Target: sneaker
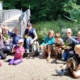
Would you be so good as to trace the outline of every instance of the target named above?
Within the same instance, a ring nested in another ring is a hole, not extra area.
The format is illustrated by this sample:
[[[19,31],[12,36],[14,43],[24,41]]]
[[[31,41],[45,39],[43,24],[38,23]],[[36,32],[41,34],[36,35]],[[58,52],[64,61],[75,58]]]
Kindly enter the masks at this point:
[[[59,70],[55,69],[56,73],[57,73],[61,76],[63,76],[64,75],[64,71],[63,70]]]
[[[70,72],[67,70],[57,70],[56,68],[56,72],[61,76],[66,75]]]

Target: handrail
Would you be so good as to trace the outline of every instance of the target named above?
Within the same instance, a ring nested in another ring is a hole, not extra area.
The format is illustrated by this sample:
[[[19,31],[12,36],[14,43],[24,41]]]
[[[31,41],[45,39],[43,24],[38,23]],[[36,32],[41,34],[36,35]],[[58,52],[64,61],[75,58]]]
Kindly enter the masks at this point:
[[[19,30],[20,28],[19,32],[20,30],[20,35],[23,36],[25,29],[27,25],[30,21],[30,15],[31,17],[30,9],[27,10],[23,13],[22,14],[19,18]]]
[[[22,13],[22,11],[18,9],[11,9],[9,10],[0,10],[0,23],[1,23],[17,15],[21,15]]]

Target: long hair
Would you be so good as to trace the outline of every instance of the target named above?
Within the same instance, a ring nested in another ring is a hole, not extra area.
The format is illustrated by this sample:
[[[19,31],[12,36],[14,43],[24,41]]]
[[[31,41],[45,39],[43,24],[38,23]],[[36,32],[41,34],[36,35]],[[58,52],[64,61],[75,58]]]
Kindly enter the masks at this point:
[[[50,34],[53,34],[54,37],[54,31],[53,30],[49,30],[48,34],[48,38]]]

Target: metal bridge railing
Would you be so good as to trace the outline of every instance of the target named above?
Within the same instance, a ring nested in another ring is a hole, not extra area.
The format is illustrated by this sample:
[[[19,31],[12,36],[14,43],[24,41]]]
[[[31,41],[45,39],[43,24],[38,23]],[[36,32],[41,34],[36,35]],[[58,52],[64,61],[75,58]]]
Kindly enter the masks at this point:
[[[21,15],[22,13],[22,11],[18,9],[12,9],[8,10],[0,10],[0,23],[1,23],[11,18],[12,17],[16,16],[17,15]]]
[[[19,27],[20,35],[23,36],[25,29],[27,25],[30,21],[30,15],[31,17],[30,9],[27,10],[23,13],[22,14],[19,18]]]

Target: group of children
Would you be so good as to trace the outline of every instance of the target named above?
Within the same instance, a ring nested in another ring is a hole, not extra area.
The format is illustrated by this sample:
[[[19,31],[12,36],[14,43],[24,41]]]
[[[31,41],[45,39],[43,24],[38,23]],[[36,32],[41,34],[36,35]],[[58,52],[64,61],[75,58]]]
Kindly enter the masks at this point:
[[[4,59],[8,56],[7,55],[13,54],[11,53],[15,53],[14,57],[9,63],[10,65],[14,64],[18,64],[18,63],[22,62],[22,58],[23,54],[25,51],[24,47],[23,46],[24,40],[20,37],[19,32],[19,31],[16,27],[14,31],[15,32],[10,32],[7,26],[3,27],[2,28],[2,33],[0,33],[0,59]],[[0,67],[2,65],[1,61],[0,63]],[[11,38],[12,38],[12,39],[11,40]]]
[[[50,30],[48,33],[48,34],[44,40],[44,41],[41,45],[42,50],[43,48],[44,56],[45,56],[48,58],[45,58],[49,61],[51,57],[51,54],[53,54],[57,57],[55,58],[59,57],[59,54],[61,59],[61,60],[66,61],[67,61],[65,65],[63,66],[61,70],[55,69],[58,74],[58,75],[62,76],[67,73],[68,70],[70,70],[75,78],[79,78],[80,76],[80,31],[78,32],[77,37],[72,36],[72,31],[69,27],[66,31],[66,38],[64,40],[60,37],[60,33],[56,33],[55,35],[53,30]],[[47,56],[46,55],[47,53]]]
[[[75,78],[76,78],[80,77],[80,43],[79,45],[80,41],[80,32],[78,32],[77,37],[73,37],[72,35],[72,31],[69,27],[66,32],[66,38],[63,40],[61,37],[60,33],[56,33],[56,35],[53,30],[50,30],[48,33],[48,34],[42,43],[39,48],[43,50],[44,58],[45,56],[48,61],[49,61],[51,57],[51,54],[55,55],[57,57],[55,58],[60,57],[63,61],[67,61],[67,63],[63,66],[61,70],[57,70],[56,68],[56,72],[60,75],[64,75],[66,71],[66,70],[71,68],[71,61],[74,56],[76,57],[78,64],[75,70],[71,71]],[[0,59],[5,59],[7,55],[15,53],[14,54],[14,58],[10,60],[9,65],[14,65],[12,64],[16,65],[22,62],[24,52],[26,51],[24,50],[27,50],[26,52],[29,51],[30,47],[30,45],[32,45],[37,38],[37,35],[35,30],[33,29],[31,24],[27,26],[27,28],[24,33],[25,33],[26,36],[27,34],[27,39],[25,35],[26,41],[26,49],[24,48],[23,43],[24,45],[24,38],[23,38],[19,35],[19,31],[16,27],[14,31],[14,32],[9,31],[8,27],[2,27],[2,33],[0,33]],[[0,67],[2,65],[1,61],[0,63]]]

